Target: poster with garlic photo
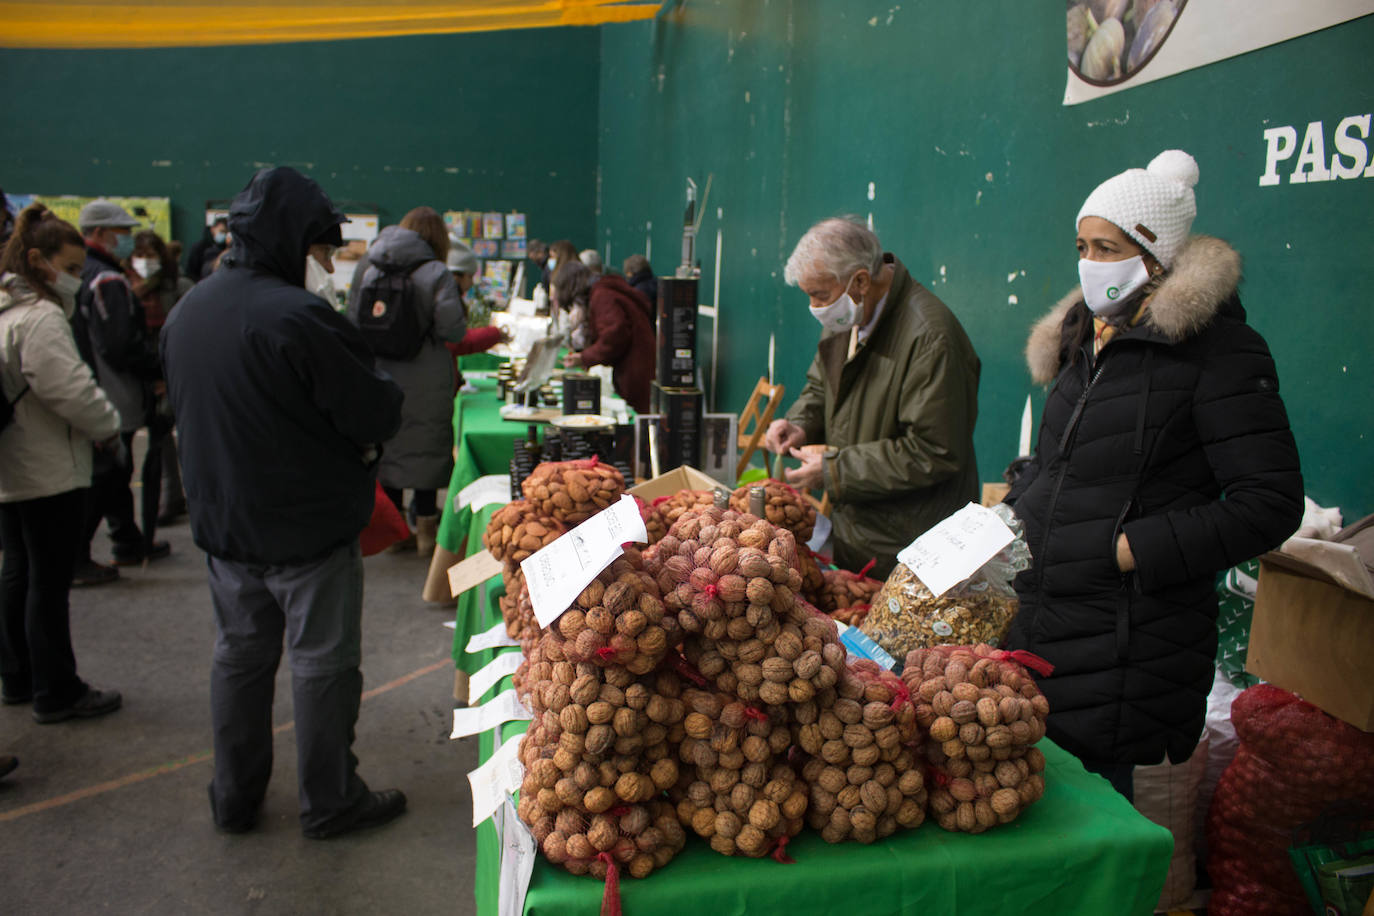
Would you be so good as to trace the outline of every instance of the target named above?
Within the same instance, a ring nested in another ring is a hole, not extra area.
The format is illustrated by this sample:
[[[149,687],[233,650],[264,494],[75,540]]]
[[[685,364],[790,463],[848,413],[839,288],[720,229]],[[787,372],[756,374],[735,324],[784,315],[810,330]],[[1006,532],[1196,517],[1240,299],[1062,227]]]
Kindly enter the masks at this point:
[[[1074,105],[1374,13],[1374,0],[1306,0],[1300,4],[1291,0],[1066,0],[1067,78],[1064,105]]]

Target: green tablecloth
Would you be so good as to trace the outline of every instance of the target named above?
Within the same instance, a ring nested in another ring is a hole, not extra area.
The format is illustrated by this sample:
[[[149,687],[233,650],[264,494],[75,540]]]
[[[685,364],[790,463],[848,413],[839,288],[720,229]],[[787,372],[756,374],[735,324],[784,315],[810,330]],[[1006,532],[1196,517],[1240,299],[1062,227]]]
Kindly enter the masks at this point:
[[[846,914],[850,916],[909,913],[958,916],[1151,914],[1161,892],[1173,846],[1169,832],[1143,818],[1100,777],[1087,773],[1075,758],[1046,739],[1039,744],[1047,759],[1046,795],[1016,821],[978,836],[947,833],[932,822],[866,847],[855,843],[829,845],[809,829],[787,846],[797,865],[720,856],[695,836],[671,863],[645,880],[621,877],[622,904],[627,916],[724,916],[728,914]],[[597,914],[601,905],[603,883],[571,874],[537,859],[524,909],[526,914]],[[474,887],[479,915],[492,916],[498,907],[499,842],[491,820],[478,826],[477,872]],[[479,757],[485,761],[494,751],[494,731],[479,735]],[[502,725],[502,740],[524,732],[527,722]],[[510,686],[506,678],[482,700]]]
[[[490,628],[496,621],[501,619],[497,599],[504,594],[504,582],[498,574],[479,587],[472,588],[458,596],[456,607],[453,648],[452,653],[456,669],[472,675],[495,656],[490,650],[469,655],[465,650],[469,638]],[[476,512],[468,512],[467,540],[470,554],[482,550],[481,537],[490,519],[501,506],[493,505]],[[469,697],[470,704],[477,705],[479,698]]]

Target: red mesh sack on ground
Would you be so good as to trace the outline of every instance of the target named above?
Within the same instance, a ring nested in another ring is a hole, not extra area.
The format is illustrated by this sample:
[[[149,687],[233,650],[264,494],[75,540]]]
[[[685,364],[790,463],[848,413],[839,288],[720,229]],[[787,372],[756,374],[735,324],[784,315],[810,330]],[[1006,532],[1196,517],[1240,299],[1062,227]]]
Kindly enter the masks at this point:
[[[1207,817],[1208,869],[1214,888],[1208,911],[1213,916],[1266,916],[1273,914],[1305,914],[1311,911],[1287,852],[1294,829],[1320,815],[1334,800],[1350,799],[1353,804],[1374,805],[1374,736],[1336,719],[1291,693],[1263,683],[1242,692],[1232,705],[1232,719],[1241,745],[1218,785]]]

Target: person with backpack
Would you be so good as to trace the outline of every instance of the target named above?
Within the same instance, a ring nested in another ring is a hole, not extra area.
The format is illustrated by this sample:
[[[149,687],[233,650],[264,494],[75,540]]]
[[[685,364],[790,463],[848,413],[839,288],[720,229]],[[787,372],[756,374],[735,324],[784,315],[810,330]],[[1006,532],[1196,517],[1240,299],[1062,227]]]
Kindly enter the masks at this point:
[[[379,367],[391,375],[405,394],[399,433],[384,443],[378,478],[397,508],[403,510],[403,489],[414,490],[410,513],[415,529],[414,550],[427,560],[434,550],[438,518],[436,491],[447,484],[452,472],[454,361],[443,343],[463,340],[467,316],[459,288],[446,264],[450,244],[448,232],[441,216],[431,207],[419,207],[406,214],[399,225],[384,228],[373,243],[350,291],[347,316],[357,325],[376,355]]]
[[[23,210],[0,259],[0,407],[0,526],[5,547],[0,575],[0,674],[4,705],[33,704],[32,715],[41,724],[105,715],[121,707],[118,691],[94,689],[78,676],[70,635],[69,594],[85,510],[85,491],[92,479],[92,443],[116,453],[122,448],[119,412],[96,383],[92,372],[79,355],[69,321],[86,255],[81,233],[37,203]]]

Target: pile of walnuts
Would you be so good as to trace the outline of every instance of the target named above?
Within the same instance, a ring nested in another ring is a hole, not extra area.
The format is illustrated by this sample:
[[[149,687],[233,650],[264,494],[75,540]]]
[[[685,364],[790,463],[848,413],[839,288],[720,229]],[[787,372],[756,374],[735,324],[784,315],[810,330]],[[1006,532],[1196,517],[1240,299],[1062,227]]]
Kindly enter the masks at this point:
[[[676,617],[666,615],[654,578],[638,570],[630,558],[622,556],[616,560],[583,590],[572,605],[550,626],[550,637],[559,644],[559,650],[570,661],[622,666],[637,675],[646,674],[655,668],[668,650],[680,642],[681,634]]]
[[[678,752],[686,769],[674,795],[679,819],[722,854],[761,857],[776,847],[780,839],[793,837],[802,829],[808,801],[806,788],[784,758],[792,742],[786,709],[774,706],[763,709],[745,704],[734,697],[712,691],[687,689],[683,697],[689,710],[683,722],[685,735]]]
[[[749,492],[753,487],[760,486],[764,487],[764,516],[770,524],[789,530],[802,545],[809,542],[813,534],[816,517],[816,511],[797,490],[780,481],[770,479],[737,488],[730,497],[730,508],[742,513],[750,512]]]
[[[521,485],[526,499],[541,514],[570,527],[584,521],[616,502],[625,489],[624,476],[612,465],[594,459],[560,462],[546,462],[538,465]]]
[[[807,702],[819,691],[835,685],[846,660],[834,623],[796,596],[801,577],[795,566],[796,550],[792,534],[754,516],[712,507],[685,513],[663,539],[645,553],[646,570],[656,578],[669,613],[674,614],[685,636],[685,655],[706,678],[713,680],[717,689],[751,703],[778,705]]]
[[[645,518],[651,545],[660,540],[685,512],[714,505],[714,492],[707,490],[691,490],[683,489],[672,495],[656,498],[649,507]]]
[[[829,843],[851,840],[869,844],[900,829],[917,827],[926,819],[927,789],[920,759],[913,749],[919,733],[915,710],[900,679],[863,659],[848,665],[836,688],[794,710],[796,743],[807,757],[800,774],[809,787],[808,823]]]
[[[1033,745],[1044,737],[1049,705],[1033,679],[1009,654],[983,645],[918,649],[908,654],[902,678],[911,694],[917,720],[929,735],[923,753],[930,764],[936,786],[931,790],[930,807],[939,824],[946,830],[977,833],[1011,821],[1044,794],[1044,755]]]

